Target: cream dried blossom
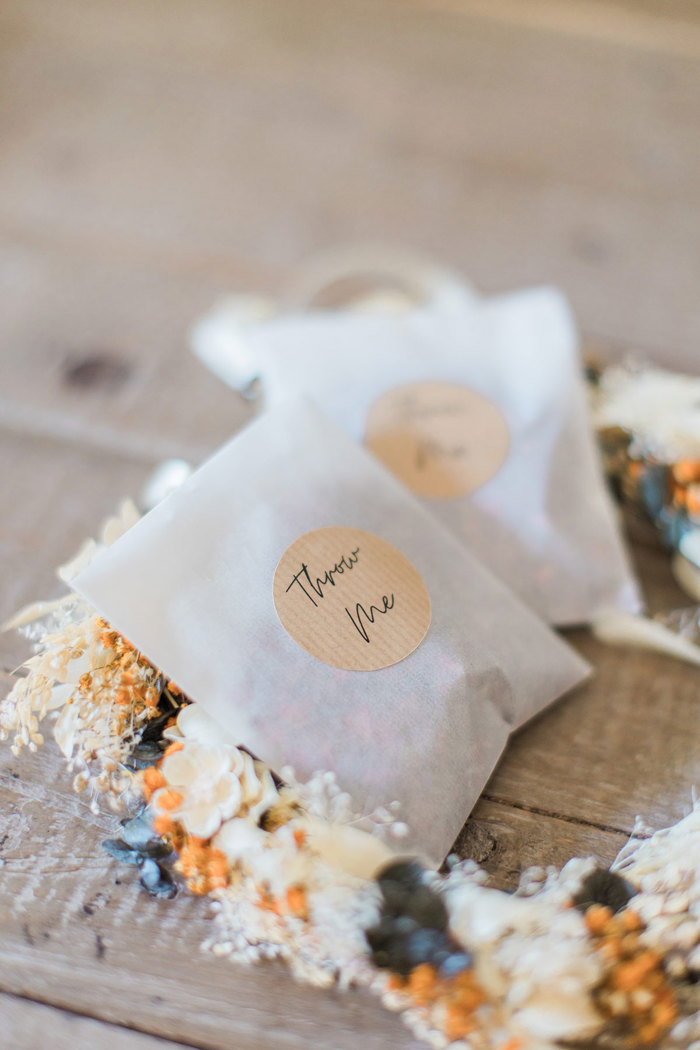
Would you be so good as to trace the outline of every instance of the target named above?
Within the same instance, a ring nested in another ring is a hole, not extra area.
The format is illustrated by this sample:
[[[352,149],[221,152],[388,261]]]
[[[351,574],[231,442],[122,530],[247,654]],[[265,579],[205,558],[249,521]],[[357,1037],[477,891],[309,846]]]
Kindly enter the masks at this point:
[[[59,624],[54,623],[43,632],[35,631],[35,654],[22,666],[27,675],[19,679],[8,696],[0,705],[0,738],[5,739],[12,733],[16,734],[13,749],[17,754],[25,745],[33,750],[44,741],[39,729],[39,723],[51,712],[61,711],[70,701],[84,675],[102,668],[109,662],[110,656],[100,639],[102,627],[94,611],[90,610],[76,622],[69,619]],[[70,758],[68,742],[64,733],[59,742],[64,754]]]
[[[600,385],[593,394],[593,414],[596,427],[620,427],[630,432],[643,452],[649,453],[662,462],[672,463],[682,458],[700,458],[700,377],[678,374],[658,368],[622,366],[607,367],[601,377]]]
[[[181,824],[187,833],[206,840],[212,837],[221,827],[222,822],[232,817],[240,808],[242,797],[240,775],[243,770],[242,756],[235,748],[187,742],[177,751],[164,759],[161,770],[167,785],[155,792],[150,802],[156,816],[167,816]]]
[[[604,974],[602,962],[591,946],[583,917],[573,908],[562,909],[562,894],[554,879],[549,879],[549,889],[528,897],[512,895],[486,887],[473,877],[462,877],[458,868],[447,880],[446,900],[450,916],[450,928],[456,938],[473,953],[477,977],[488,994],[494,1012],[488,1023],[507,1032],[527,1047],[547,1047],[562,1040],[588,1039],[602,1028],[603,1020],[593,1004],[592,993]]]
[[[149,718],[157,713],[157,671],[115,632],[111,631],[89,604],[73,593],[55,601],[35,603],[19,612],[4,628],[20,628],[33,643],[35,653],[23,666],[24,676],[19,679],[6,699],[0,703],[0,740],[13,735],[13,750],[18,754],[24,746],[34,751],[44,740],[39,724],[50,714],[54,717],[53,735],[75,774],[75,790],[90,788],[94,794],[110,792],[110,801],[119,809],[121,796],[128,794],[132,778],[124,763]],[[58,570],[59,578],[68,583],[100,550],[117,540],[140,516],[129,499],[122,504],[117,515],[104,522],[99,540],[86,540],[77,555]]]
[[[233,747],[237,747],[237,741],[227,732],[226,728],[211,717],[200,704],[192,703],[182,708],[178,713],[175,723],[164,730],[163,737],[171,741],[180,741],[197,742],[205,745],[210,744],[216,746],[223,744]]]
[[[372,880],[354,875],[320,855],[308,833],[308,822],[303,815],[268,833],[243,818],[225,822],[211,844],[227,856],[236,873],[228,886],[215,892],[216,930],[203,947],[247,963],[274,957],[284,958],[295,977],[317,986],[369,984],[377,975],[370,963],[364,930],[377,921],[379,901],[378,885]]]
[[[696,802],[690,814],[671,827],[657,831],[649,838],[633,840],[621,851],[612,868],[630,881],[639,891],[633,900],[633,908],[647,926],[640,938],[646,945],[665,956],[667,968],[673,976],[683,976],[687,971],[700,972],[700,802]]]
[[[26,745],[33,751],[44,741],[38,725],[49,712],[61,710],[70,701],[83,674],[103,668],[108,662],[108,655],[100,640],[103,625],[95,609],[74,593],[52,601],[38,601],[24,608],[2,625],[2,630],[21,629],[34,644],[35,655],[25,662],[20,669],[27,673],[16,684],[6,699],[0,703],[0,740],[14,734],[13,750],[17,753]],[[57,569],[57,576],[67,583],[102,549],[112,543],[138,519],[139,513],[131,500],[125,500],[114,517],[107,519],[101,529],[100,540],[86,540],[75,557]],[[58,724],[59,744],[64,754],[71,758],[69,723],[79,721],[74,713]]]
[[[93,615],[44,638],[38,645],[39,652],[26,663],[27,675],[18,681],[9,696],[0,705],[0,736],[14,735],[13,749],[17,754],[25,745],[34,751],[43,741],[39,723],[50,715],[54,718],[53,734],[60,749],[76,776],[75,790],[90,788],[94,795],[109,793],[111,802],[118,808],[130,793],[132,774],[124,765],[146,722],[158,712],[158,672],[116,633],[109,630],[104,622]]]
[[[173,727],[165,732],[178,749],[167,755],[160,768],[166,784],[154,793],[151,804],[156,816],[166,816],[182,825],[187,833],[203,839],[209,839],[218,832],[223,823],[235,817],[245,817],[256,825],[262,814],[279,802],[279,794],[270,770],[242,749],[235,746],[212,718],[196,703],[182,708]]]
[[[261,959],[280,958],[285,960],[296,978],[319,987],[368,985],[378,976],[370,961],[363,931],[377,921],[379,894],[375,883],[350,877],[336,870],[318,863],[307,866],[303,891],[308,913],[304,918],[260,907],[259,873],[241,876],[224,889],[215,891],[215,924],[213,933],[202,947],[216,954],[229,956],[236,961],[255,963]],[[295,855],[293,843],[280,841],[277,832],[267,836],[268,844],[257,843],[255,849],[273,859],[279,876],[278,889],[286,882],[299,877],[299,867],[288,868]],[[266,872],[271,875],[272,864],[268,862]]]

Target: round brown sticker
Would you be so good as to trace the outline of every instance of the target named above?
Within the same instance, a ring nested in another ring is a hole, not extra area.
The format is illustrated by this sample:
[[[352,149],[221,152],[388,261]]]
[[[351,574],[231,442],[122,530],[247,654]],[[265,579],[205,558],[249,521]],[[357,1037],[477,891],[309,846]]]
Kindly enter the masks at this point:
[[[413,491],[426,498],[439,499],[455,498],[473,492],[496,474],[505,461],[509,446],[509,433],[505,419],[497,407],[484,396],[469,388],[455,384],[439,382],[420,382],[393,389],[375,401],[368,415],[365,441],[370,450]]]
[[[276,568],[273,587],[274,604],[281,623],[293,640],[317,659],[341,669],[366,671],[377,670],[397,663],[414,651],[426,635],[431,621],[430,599],[422,578],[410,561],[397,549],[374,534],[350,527],[331,526],[305,533],[287,548]]]

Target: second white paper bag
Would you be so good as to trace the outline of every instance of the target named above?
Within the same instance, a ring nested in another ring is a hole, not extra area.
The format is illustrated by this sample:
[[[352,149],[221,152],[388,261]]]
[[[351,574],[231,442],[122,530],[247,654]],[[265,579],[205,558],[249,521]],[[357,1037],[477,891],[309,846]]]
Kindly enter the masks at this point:
[[[565,299],[553,288],[539,288],[484,299],[453,276],[416,263],[410,271],[409,288],[426,283],[426,268],[431,274],[425,301],[398,312],[310,309],[311,289],[299,291],[275,317],[246,316],[239,303],[229,311],[225,304],[198,325],[192,337],[198,355],[232,385],[245,388],[257,376],[269,408],[298,393],[310,396],[355,439],[364,442],[472,551],[548,622],[562,626],[586,623],[611,608],[639,611],[641,603],[597,459],[587,414],[576,331]],[[357,275],[351,254],[345,270],[341,252],[339,270],[326,273],[326,284]],[[388,264],[379,257],[378,272],[404,278],[401,256]],[[371,254],[364,265],[374,277]],[[323,289],[323,266],[315,289]]]
[[[447,852],[481,791],[512,729],[586,676],[588,666],[462,548],[379,463],[302,398],[262,417],[227,444],[180,488],[91,563],[73,584],[123,635],[246,746],[275,769],[290,764],[301,777],[329,768],[365,813],[396,798],[413,836],[408,844],[438,862]]]

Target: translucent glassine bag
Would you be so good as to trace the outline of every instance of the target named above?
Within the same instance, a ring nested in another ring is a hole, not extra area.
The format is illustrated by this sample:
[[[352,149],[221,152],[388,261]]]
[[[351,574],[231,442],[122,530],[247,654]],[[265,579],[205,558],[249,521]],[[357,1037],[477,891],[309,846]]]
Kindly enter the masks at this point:
[[[640,600],[602,476],[588,418],[575,330],[565,299],[555,289],[543,288],[483,299],[451,274],[404,255],[361,253],[323,261],[303,274],[279,309],[250,297],[229,301],[194,328],[193,349],[216,373],[243,392],[258,378],[268,406],[293,395],[306,392],[353,437],[364,442],[481,559],[547,621],[562,626],[588,622],[609,608],[638,611]],[[362,273],[400,282],[409,294],[364,298],[359,309],[309,309],[323,291]]]
[[[72,583],[112,625],[247,747],[276,769],[290,763],[303,778],[320,768],[332,770],[363,812],[397,799],[414,836],[410,844],[436,861],[443,858],[480,793],[512,729],[581,680],[589,667],[482,566],[373,458],[304,399],[296,399],[252,423],[87,567]]]

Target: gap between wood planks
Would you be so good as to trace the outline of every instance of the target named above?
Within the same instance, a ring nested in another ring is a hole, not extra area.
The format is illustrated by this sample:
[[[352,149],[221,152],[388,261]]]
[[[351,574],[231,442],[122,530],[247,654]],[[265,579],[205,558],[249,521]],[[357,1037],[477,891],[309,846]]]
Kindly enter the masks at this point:
[[[0,1005],[6,1032],[8,1022],[13,1025],[9,1032],[24,1031],[37,1023],[51,1026],[53,1050],[86,1050],[97,1045],[94,1036],[98,1035],[102,1046],[107,1046],[104,1040],[109,1039],[109,1050],[169,1050],[176,1047],[182,1047],[186,1050],[200,1050],[194,1043],[166,1037],[118,1022],[108,1022],[92,1015],[75,1011],[67,1007],[61,1007],[35,996],[23,995],[0,992]],[[11,1045],[7,1050],[42,1050],[33,1042],[25,1041],[20,1034],[21,1043]],[[36,1031],[29,1031],[29,1039],[33,1039]]]
[[[115,1037],[120,1041],[107,1044],[102,1041],[102,1046],[109,1046],[109,1050],[162,1050],[178,1047],[187,1050],[220,1050],[220,1042],[183,1040],[170,1036],[163,1036],[148,1028],[103,1019],[97,1013],[89,1011],[78,1011],[65,1006],[59,1006],[46,999],[36,996],[20,995],[0,990],[0,1007],[4,998],[10,1003],[24,1004],[28,1007],[57,1013],[60,1020],[69,1021],[77,1024],[98,1025],[100,1041],[108,1037]],[[80,1050],[84,1047],[94,1047],[96,1043],[74,1043],[74,1036],[68,1044],[52,1042],[52,1050],[60,1050],[64,1047],[71,1050]],[[45,1050],[35,1044],[27,1044],[9,1047],[5,1050]],[[51,1018],[51,1025],[55,1025],[57,1019]]]
[[[628,838],[645,838],[650,836],[642,834],[633,834],[627,829],[565,814],[559,813],[513,800],[499,795],[483,792],[480,798],[506,807],[544,817],[559,820],[567,823],[613,834],[618,834]]]

